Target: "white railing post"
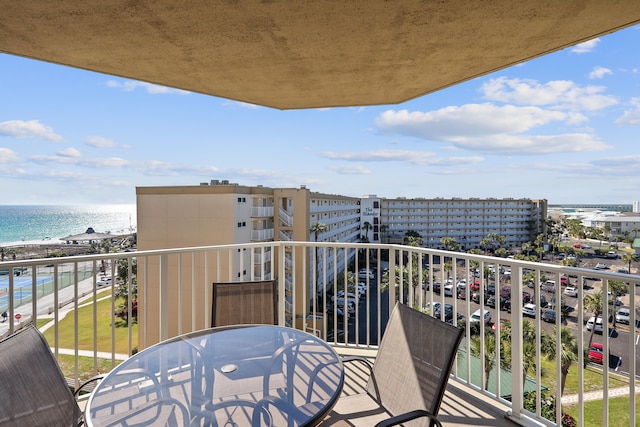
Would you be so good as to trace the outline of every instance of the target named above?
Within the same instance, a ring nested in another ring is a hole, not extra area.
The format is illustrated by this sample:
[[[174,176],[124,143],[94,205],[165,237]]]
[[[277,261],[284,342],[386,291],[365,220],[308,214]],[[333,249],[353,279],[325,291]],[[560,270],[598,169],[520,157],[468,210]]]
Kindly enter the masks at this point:
[[[512,367],[511,388],[512,416],[517,419],[521,419],[524,402],[523,394],[524,390],[523,377],[523,326],[522,303],[523,288],[521,267],[515,268],[511,267],[511,294],[512,298],[511,315],[511,325],[512,331],[511,335],[512,341],[511,343],[512,349],[511,353],[512,357],[511,363]],[[537,299],[540,291],[535,293]],[[495,289],[498,295],[499,290]]]
[[[159,258],[159,309],[159,317],[158,321],[159,329],[159,340],[162,341],[168,339],[169,337],[168,325],[169,321],[167,313],[169,312],[168,307],[169,292],[168,267],[168,254],[162,254]]]

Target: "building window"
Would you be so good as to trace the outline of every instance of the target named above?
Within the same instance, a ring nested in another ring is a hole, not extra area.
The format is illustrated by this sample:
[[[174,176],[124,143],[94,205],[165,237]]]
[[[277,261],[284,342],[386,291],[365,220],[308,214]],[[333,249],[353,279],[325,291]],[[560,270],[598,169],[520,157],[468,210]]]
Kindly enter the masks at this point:
[[[244,197],[238,197],[237,200],[238,203],[246,203],[246,198]]]

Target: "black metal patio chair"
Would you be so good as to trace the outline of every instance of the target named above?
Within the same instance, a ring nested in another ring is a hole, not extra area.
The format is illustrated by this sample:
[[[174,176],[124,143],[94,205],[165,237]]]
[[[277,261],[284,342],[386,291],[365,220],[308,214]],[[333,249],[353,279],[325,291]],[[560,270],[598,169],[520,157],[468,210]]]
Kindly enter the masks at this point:
[[[384,427],[401,424],[407,426],[441,425],[437,417],[453,363],[464,331],[433,317],[415,310],[403,304],[396,304],[384,334],[374,364],[365,358],[356,356],[345,357],[342,362],[349,363],[359,362],[366,365],[370,371],[370,377],[364,393],[341,397],[331,413],[320,425],[325,427],[338,425],[345,426],[371,426]]]
[[[81,426],[84,422],[82,412],[76,401],[76,394],[87,384],[102,378],[97,376],[82,384],[76,391],[72,393],[46,340],[36,327],[32,324],[0,341],[0,412],[0,426],[19,425],[33,427],[47,427],[51,426],[70,427]]]

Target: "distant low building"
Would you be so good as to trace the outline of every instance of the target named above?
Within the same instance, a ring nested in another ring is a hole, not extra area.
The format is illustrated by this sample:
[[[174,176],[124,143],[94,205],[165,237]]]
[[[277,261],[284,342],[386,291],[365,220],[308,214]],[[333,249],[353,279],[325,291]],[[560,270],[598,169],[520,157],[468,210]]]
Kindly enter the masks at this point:
[[[106,239],[117,237],[109,233],[96,233],[92,227],[89,227],[83,234],[72,235],[59,239],[64,241],[68,244],[72,244],[89,243],[87,244],[95,243],[99,243]]]

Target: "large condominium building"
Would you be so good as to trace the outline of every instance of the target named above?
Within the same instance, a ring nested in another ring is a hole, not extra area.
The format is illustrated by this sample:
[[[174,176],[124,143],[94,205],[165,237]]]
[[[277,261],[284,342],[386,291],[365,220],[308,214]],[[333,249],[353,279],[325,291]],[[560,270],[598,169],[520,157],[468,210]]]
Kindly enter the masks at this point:
[[[465,249],[479,247],[481,240],[491,233],[505,235],[508,246],[516,246],[532,239],[543,230],[547,201],[523,199],[389,199],[367,196],[361,198],[315,193],[306,188],[271,188],[259,186],[243,186],[225,181],[213,181],[196,186],[137,187],[138,250],[146,250],[283,241],[401,243],[406,231],[416,231],[422,236],[426,247],[441,247],[441,237],[453,237]],[[208,258],[207,271],[191,271],[185,264],[181,270],[188,277],[172,278],[174,282],[203,282],[206,275],[213,281],[246,280],[268,280],[278,276],[278,256],[267,249],[245,249]],[[344,251],[316,250],[296,257],[314,265],[324,265],[327,274],[316,277],[312,269],[306,269],[303,262],[291,262],[295,248],[284,252],[287,311],[291,314],[301,312],[301,306],[308,301],[290,299],[292,282],[307,284],[308,288],[296,292],[311,298],[332,279],[334,265],[348,265],[355,257],[355,251]],[[157,298],[158,289],[154,288],[160,265],[149,265],[144,269],[138,268],[139,275],[146,274],[149,285],[147,298]],[[182,302],[204,297],[204,291],[197,295],[182,295]],[[323,224],[322,231],[311,231],[315,223]],[[190,264],[190,260],[171,260],[168,262]],[[151,310],[159,304],[148,304]]]
[[[432,199],[418,198],[413,199],[398,198],[394,199],[379,199],[381,232],[379,237],[383,242],[396,243],[401,242],[406,232],[413,231],[422,235],[424,247],[435,248],[445,248],[441,241],[445,237],[454,238],[464,251],[481,247],[481,241],[491,234],[496,234],[506,237],[506,247],[519,246],[526,242],[534,240],[537,235],[544,231],[547,208],[547,200],[515,199],[482,199],[478,198],[464,199],[452,198],[452,199],[436,198]]]

